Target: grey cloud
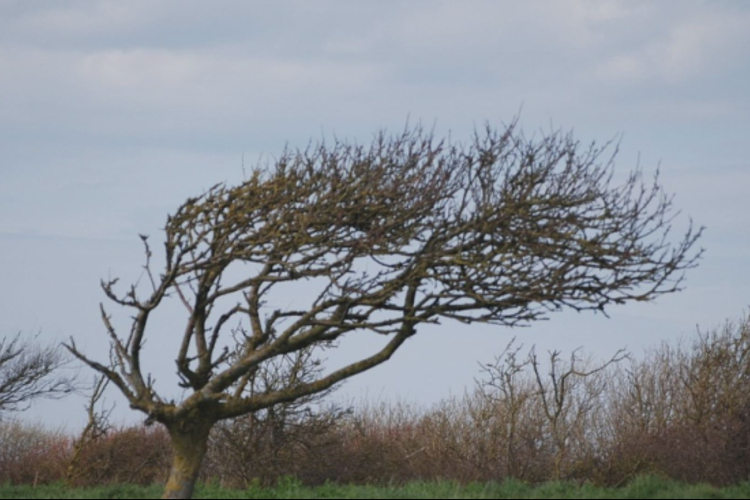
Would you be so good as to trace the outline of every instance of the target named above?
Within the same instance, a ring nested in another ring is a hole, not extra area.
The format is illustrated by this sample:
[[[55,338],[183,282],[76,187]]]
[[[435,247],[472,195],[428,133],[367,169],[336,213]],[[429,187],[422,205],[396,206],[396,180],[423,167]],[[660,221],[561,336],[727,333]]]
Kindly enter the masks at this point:
[[[455,118],[457,114],[440,112],[441,106],[465,92],[496,93],[512,108],[546,94],[553,105],[563,105],[567,95],[596,96],[602,86],[617,88],[607,77],[629,68],[658,67],[658,57],[648,51],[670,33],[669,27],[690,17],[683,13],[661,17],[669,9],[640,2],[590,2],[581,0],[564,4],[477,2],[471,8],[453,2],[377,3],[324,2],[263,4],[244,2],[71,2],[64,5],[33,2],[6,8],[1,34],[14,42],[0,45],[0,85],[16,98],[0,101],[8,121],[22,127],[44,123],[86,136],[162,134],[173,135],[217,131],[230,134],[249,122],[286,120],[292,110],[314,124],[329,112],[343,120],[357,120],[372,107],[393,109],[400,100],[399,119],[418,108],[434,108],[432,116],[426,113],[422,118]],[[419,88],[429,88],[441,102],[418,98]],[[692,17],[699,17],[706,8],[693,2]],[[476,116],[481,107],[474,105],[465,115]],[[625,45],[640,47],[630,52],[616,48]],[[627,96],[633,89],[623,88],[615,92]],[[634,32],[644,34],[630,42]],[[336,101],[346,105],[334,111]]]

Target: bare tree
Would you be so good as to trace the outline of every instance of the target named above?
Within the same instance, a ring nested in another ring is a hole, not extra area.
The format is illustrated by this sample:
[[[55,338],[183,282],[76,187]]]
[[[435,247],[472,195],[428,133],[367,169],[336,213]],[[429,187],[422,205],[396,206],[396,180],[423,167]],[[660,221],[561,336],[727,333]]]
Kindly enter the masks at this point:
[[[73,391],[74,387],[73,377],[62,376],[59,371],[68,361],[67,353],[59,347],[37,345],[34,340],[24,339],[19,333],[13,337],[0,339],[0,418],[3,412],[18,411],[28,408],[32,401],[39,398],[59,398]]]
[[[493,436],[493,441],[503,445],[502,454],[504,461],[504,477],[522,478],[531,462],[527,457],[520,458],[518,451],[521,447],[520,429],[528,418],[528,408],[534,404],[537,391],[531,381],[526,375],[527,369],[533,360],[530,356],[524,359],[519,356],[524,345],[516,346],[514,337],[502,352],[490,363],[481,365],[483,376],[482,380],[476,381],[478,399],[487,409],[480,420],[485,427],[487,422],[493,422],[492,429],[499,429],[499,435]]]
[[[610,366],[627,358],[628,354],[621,348],[606,362],[591,369],[589,361],[580,359],[580,349],[573,351],[567,363],[562,360],[559,351],[549,352],[549,367],[548,378],[541,374],[540,362],[534,348],[529,354],[529,360],[538,389],[537,394],[549,427],[549,433],[554,451],[553,480],[561,480],[563,464],[568,457],[573,440],[577,437],[580,443],[587,442],[584,435],[586,427],[593,427],[589,421],[597,405],[600,404],[606,388],[606,379],[591,377],[600,374]]]
[[[256,168],[249,179],[236,186],[216,185],[200,196],[188,199],[166,220],[165,262],[159,274],[151,271],[152,254],[145,236],[146,266],[151,286],[147,292],[135,286],[119,294],[115,280],[102,282],[105,295],[116,304],[133,311],[133,325],[125,336],[119,333],[102,305],[101,314],[114,350],[109,365],[85,356],[71,339],[70,351],[119,387],[132,406],[168,428],[174,448],[174,462],[164,497],[189,498],[199,471],[209,433],[215,423],[326,390],[344,380],[383,363],[425,323],[436,323],[442,318],[507,326],[524,325],[563,308],[602,311],[611,304],[650,300],[681,289],[684,270],[694,266],[701,252],[694,248],[702,230],[689,227],[681,237],[670,238],[674,215],[671,196],[665,195],[657,179],[648,184],[638,169],[620,184],[613,182],[613,148],[581,145],[569,134],[555,133],[528,139],[513,123],[498,130],[488,125],[466,145],[450,144],[414,127],[394,136],[379,133],[368,147],[341,141],[313,145],[304,150],[287,150],[266,169]],[[384,345],[369,356],[305,382],[251,394],[245,390],[253,374],[265,363],[316,346],[330,346],[369,332],[384,339]],[[176,402],[159,395],[141,360],[150,316],[167,297],[180,297],[189,312],[180,347],[175,354],[177,371],[188,396]],[[304,281],[310,290],[308,303],[287,309],[272,307],[275,300]],[[241,319],[248,329],[236,346],[225,350],[227,324]]]
[[[114,406],[108,409],[97,410],[97,406],[102,398],[109,383],[109,379],[103,375],[99,374],[95,379],[90,390],[88,401],[86,405],[86,409],[88,418],[87,423],[78,438],[74,443],[71,456],[68,464],[65,481],[68,486],[74,486],[77,479],[80,475],[80,461],[82,452],[87,445],[103,437],[111,430],[110,417],[113,410]]]

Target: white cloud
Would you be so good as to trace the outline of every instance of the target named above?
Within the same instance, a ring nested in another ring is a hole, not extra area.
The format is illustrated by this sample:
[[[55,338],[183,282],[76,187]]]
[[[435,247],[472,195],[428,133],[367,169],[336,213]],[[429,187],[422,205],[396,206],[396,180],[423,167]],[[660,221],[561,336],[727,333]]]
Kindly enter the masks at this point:
[[[599,78],[612,83],[641,84],[667,84],[684,83],[693,78],[702,78],[722,71],[727,66],[736,62],[736,57],[741,57],[743,50],[750,42],[750,13],[727,10],[701,10],[686,19],[678,20],[674,23],[665,23],[665,34],[635,49],[626,50],[610,56],[594,70]]]
[[[139,18],[142,11],[137,8],[138,3],[128,3],[105,0],[104,1],[62,5],[56,5],[49,9],[32,12],[24,19],[22,25],[28,29],[54,31],[79,35],[84,33],[99,32],[110,29],[118,25],[129,25]]]
[[[6,97],[0,97],[0,106],[4,107],[4,122],[33,124],[42,122],[62,127],[101,132],[131,132],[135,127],[142,133],[191,128],[197,130],[219,126],[231,128],[249,117],[259,120],[262,115],[271,120],[274,114],[291,112],[323,112],[327,103],[372,90],[388,71],[384,65],[354,61],[299,60],[266,58],[226,52],[153,49],[78,51],[45,51],[38,49],[0,49],[0,67],[5,69],[0,79]]]
[[[103,89],[119,89],[142,90],[148,88],[170,87],[175,88],[189,84],[199,75],[201,68],[201,61],[193,55],[176,53],[159,50],[135,49],[137,50],[115,50],[101,51],[77,57],[76,69],[83,83]]]
[[[33,45],[46,41],[84,40],[99,36],[106,36],[131,32],[164,12],[162,3],[144,2],[137,0],[125,2],[110,0],[88,1],[72,0],[64,3],[52,2],[43,4],[28,2],[24,2],[15,11],[5,14],[5,20],[1,21],[3,29]]]

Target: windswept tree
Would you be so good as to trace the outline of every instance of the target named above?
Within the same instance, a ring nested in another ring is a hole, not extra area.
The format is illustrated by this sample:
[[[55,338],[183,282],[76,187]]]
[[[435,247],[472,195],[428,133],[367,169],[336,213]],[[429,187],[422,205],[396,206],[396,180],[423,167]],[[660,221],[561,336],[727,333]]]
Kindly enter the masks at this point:
[[[465,146],[439,140],[417,127],[393,136],[380,132],[369,146],[337,141],[284,152],[273,164],[255,170],[247,181],[235,186],[216,185],[201,195],[187,200],[166,220],[164,248],[165,261],[159,273],[152,272],[152,254],[145,236],[146,266],[151,284],[147,292],[136,286],[118,294],[115,280],[102,283],[107,298],[132,312],[132,325],[126,335],[119,334],[104,307],[101,314],[113,348],[110,363],[97,362],[83,354],[71,340],[70,351],[117,386],[133,407],[168,428],[174,449],[174,461],[164,496],[171,499],[191,496],[211,428],[219,422],[330,389],[337,383],[386,362],[424,323],[438,323],[441,318],[506,326],[526,325],[560,309],[605,311],[609,305],[648,300],[681,289],[685,270],[694,266],[701,252],[694,247],[702,230],[688,226],[680,237],[669,233],[675,214],[670,196],[664,193],[657,179],[648,183],[637,169],[619,183],[613,180],[614,147],[582,146],[569,134],[559,132],[528,138],[513,123],[498,129],[488,125]],[[168,298],[183,301],[188,315],[174,361],[186,395],[178,402],[158,394],[141,359],[152,313]],[[248,384],[263,366],[310,349],[329,348],[368,333],[384,339],[379,350],[342,367],[261,391],[247,391]],[[289,291],[303,286],[308,303],[288,309],[274,308]]]
[[[24,411],[34,400],[42,398],[57,398],[62,397],[73,391],[75,387],[73,378],[61,373],[61,369],[69,360],[69,355],[58,346],[44,346],[37,344],[35,338],[26,339],[19,333],[13,336],[0,339],[0,420],[5,412]]]

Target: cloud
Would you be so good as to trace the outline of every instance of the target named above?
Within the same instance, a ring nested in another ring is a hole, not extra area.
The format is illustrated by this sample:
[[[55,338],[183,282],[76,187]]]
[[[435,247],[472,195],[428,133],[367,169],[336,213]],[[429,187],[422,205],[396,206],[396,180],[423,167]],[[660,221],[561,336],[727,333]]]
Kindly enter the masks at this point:
[[[37,129],[40,125],[95,135],[112,135],[194,133],[236,129],[249,118],[258,122],[269,121],[290,113],[309,113],[314,116],[325,112],[329,103],[372,91],[387,71],[384,66],[367,62],[279,59],[249,56],[209,50],[195,51],[148,49],[77,51],[45,51],[37,49],[0,49],[1,87],[14,99],[0,98],[6,126],[25,126]]]
[[[113,30],[124,30],[140,23],[148,14],[142,2],[120,2],[109,0],[94,2],[84,2],[78,1],[68,2],[64,5],[52,4],[46,9],[31,9],[21,14],[18,18],[17,24],[18,28],[35,32],[45,32],[60,35],[70,36],[78,38],[93,35],[100,35]]]
[[[221,8],[201,2],[101,1],[72,1],[64,6],[34,2],[14,3],[0,22],[0,100],[6,126],[44,127],[69,136],[74,133],[123,137],[203,132],[231,134],[242,128],[280,126],[291,117],[315,130],[323,123],[364,122],[375,124],[395,115],[401,122],[409,112],[427,120],[485,119],[527,103],[526,109],[544,109],[541,119],[578,113],[580,99],[597,94],[597,84],[647,83],[672,78],[694,78],[718,59],[716,51],[736,52],[745,21],[730,9],[719,9],[712,19],[690,1],[694,15],[672,19],[648,2],[575,0],[564,4],[532,2],[514,3],[474,2],[471,8],[445,1],[384,4],[300,3],[262,5],[238,1],[222,1]],[[720,41],[712,44],[727,19],[734,19]],[[609,95],[600,98],[614,103]]]
[[[595,70],[598,77],[610,83],[631,84],[672,84],[683,83],[691,79],[711,77],[733,65],[742,54],[740,47],[746,47],[750,42],[750,12],[715,9],[711,10],[701,9],[692,15],[673,24],[666,24],[664,33],[635,50],[624,50],[610,56],[601,64]]]

